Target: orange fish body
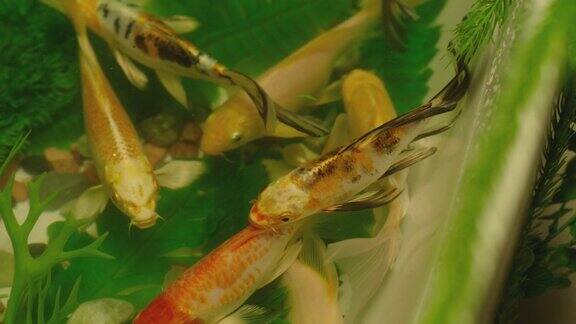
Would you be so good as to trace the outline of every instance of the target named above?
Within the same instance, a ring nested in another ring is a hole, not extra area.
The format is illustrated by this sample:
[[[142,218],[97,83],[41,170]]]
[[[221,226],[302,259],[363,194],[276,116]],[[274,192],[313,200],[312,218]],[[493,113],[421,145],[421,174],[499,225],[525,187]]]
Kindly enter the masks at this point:
[[[248,226],[207,255],[191,268],[185,271],[183,275],[151,303],[136,318],[133,322],[138,324],[151,323],[202,323],[218,321],[235,310],[257,289],[268,282],[270,274],[280,260],[294,232],[295,227],[287,227],[278,232],[271,231]]]

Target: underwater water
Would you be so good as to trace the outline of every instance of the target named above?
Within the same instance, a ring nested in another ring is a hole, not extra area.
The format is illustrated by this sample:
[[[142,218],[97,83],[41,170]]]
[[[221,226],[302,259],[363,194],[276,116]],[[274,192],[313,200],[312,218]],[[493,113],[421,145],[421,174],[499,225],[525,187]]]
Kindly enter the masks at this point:
[[[0,323],[425,323],[508,322],[506,297],[513,282],[516,242],[521,241],[526,208],[533,205],[534,174],[543,173],[540,158],[546,142],[557,91],[563,83],[563,25],[548,33],[549,25],[537,23],[542,12],[521,4],[480,10],[470,1],[319,0],[233,1],[10,0],[0,5],[0,189]],[[491,10],[503,15],[492,29],[474,21]],[[548,69],[526,82],[514,77],[539,64]],[[536,57],[532,39],[549,41],[551,49]],[[455,29],[468,30],[462,17],[472,19],[469,45]],[[529,90],[540,95],[528,102],[522,94]],[[570,123],[556,122],[554,129],[569,129]]]

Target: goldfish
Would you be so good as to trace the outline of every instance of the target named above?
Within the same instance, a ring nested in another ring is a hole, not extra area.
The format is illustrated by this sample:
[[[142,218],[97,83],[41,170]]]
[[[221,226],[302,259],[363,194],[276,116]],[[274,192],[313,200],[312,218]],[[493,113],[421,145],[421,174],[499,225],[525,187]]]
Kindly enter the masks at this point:
[[[272,183],[260,193],[250,210],[249,219],[253,225],[266,228],[277,228],[285,224],[294,222],[322,211],[356,210],[377,207],[389,202],[401,192],[396,189],[382,189],[363,191],[382,178],[394,173],[430,155],[434,150],[417,150],[413,152],[409,150],[401,154],[412,142],[432,132],[422,133],[422,128],[426,120],[433,116],[452,111],[466,92],[470,79],[468,69],[463,63],[459,63],[456,76],[436,95],[426,103],[408,113],[383,124],[362,135],[350,144],[335,149],[297,168]]]
[[[147,306],[134,320],[134,324],[157,323],[216,323],[224,319],[237,308],[257,289],[267,284],[279,276],[294,262],[300,251],[301,243],[293,238],[297,233],[299,226],[294,224],[275,231],[267,230],[249,225],[208,254],[187,270],[174,282]]]
[[[362,1],[362,7],[356,14],[329,30],[319,35],[271,68],[258,78],[258,82],[276,102],[288,111],[297,112],[306,106],[314,105],[307,96],[325,97],[329,98],[333,96],[330,92],[330,87],[325,91],[330,80],[336,61],[349,51],[351,46],[365,37],[375,26],[381,16],[381,0]],[[201,143],[201,150],[207,154],[216,155],[239,147],[247,143],[266,136],[281,137],[301,137],[302,133],[278,123],[272,132],[266,129],[260,124],[258,116],[253,109],[253,104],[245,94],[238,93],[230,98],[213,112],[207,119],[204,126],[204,133]]]
[[[73,14],[84,21],[88,28],[108,43],[118,63],[131,83],[140,89],[147,85],[147,76],[135,66],[132,59],[154,70],[159,80],[169,93],[179,102],[187,108],[188,99],[180,77],[204,79],[221,85],[241,87],[254,103],[256,110],[264,122],[261,126],[270,129],[274,126],[277,112],[280,120],[305,133],[316,136],[324,134],[325,129],[305,119],[285,111],[272,100],[257,82],[243,73],[229,69],[185,39],[179,36],[178,32],[191,32],[196,26],[193,19],[181,16],[163,20],[142,11],[136,2],[113,0],[42,0],[47,4],[68,15]],[[69,1],[77,1],[75,14],[69,11],[67,5]]]
[[[329,324],[336,324],[343,323],[343,319],[338,302],[338,277],[334,263],[326,261],[326,247],[323,241],[312,232],[308,232],[303,237],[303,247],[300,255],[281,277],[281,282],[288,291],[288,319],[291,323],[306,324],[314,324],[318,323]]]
[[[173,188],[180,187],[199,176],[204,164],[194,161],[175,161],[161,168],[157,176],[144,152],[137,133],[122,105],[108,81],[88,40],[84,21],[73,15],[73,21],[78,34],[79,52],[79,62],[81,74],[84,121],[88,143],[91,151],[93,160],[102,185],[91,188],[81,195],[72,212],[78,217],[88,217],[102,210],[109,199],[125,214],[131,219],[131,224],[141,228],[147,228],[154,225],[158,217],[156,209],[160,179],[163,185]],[[168,174],[172,171],[177,171],[181,179],[176,179]],[[75,3],[69,2],[69,7],[75,9]]]

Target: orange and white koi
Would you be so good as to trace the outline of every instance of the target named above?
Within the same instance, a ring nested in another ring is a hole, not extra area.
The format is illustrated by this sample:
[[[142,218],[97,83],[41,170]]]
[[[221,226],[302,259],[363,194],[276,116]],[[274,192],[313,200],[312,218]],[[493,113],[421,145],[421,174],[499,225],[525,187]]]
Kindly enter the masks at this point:
[[[300,251],[301,243],[292,240],[298,228],[295,224],[276,231],[267,230],[249,226],[232,237],[199,261],[191,268],[187,270],[174,282],[145,308],[134,320],[134,324],[157,323],[215,323],[221,320],[238,308],[255,290],[265,285],[284,272],[289,265],[293,263]]]
[[[139,88],[143,88],[147,83],[147,76],[137,68],[131,60],[131,58],[156,71],[157,76],[168,92],[184,106],[188,106],[187,96],[179,77],[187,77],[209,80],[221,85],[240,86],[254,103],[259,114],[267,128],[274,127],[276,116],[276,109],[281,110],[268,96],[264,90],[251,78],[239,72],[227,68],[186,40],[179,36],[177,32],[189,32],[196,27],[192,19],[180,16],[162,20],[141,11],[137,3],[133,1],[105,0],[42,0],[46,3],[66,14],[70,14],[66,7],[66,2],[77,1],[77,16],[83,19],[88,28],[108,42],[119,64],[130,81]],[[292,115],[279,114],[279,119],[304,132],[314,135],[323,135],[323,130],[302,118]]]
[[[353,44],[364,38],[376,25],[380,17],[381,10],[381,0],[364,0],[360,11],[332,29],[321,34],[306,44],[271,68],[258,79],[258,83],[268,92],[273,99],[288,110],[296,112],[308,105],[315,103],[305,96],[322,97],[322,93],[328,83],[336,62],[343,54],[350,50]],[[206,121],[200,147],[203,152],[214,155],[237,148],[249,142],[265,136],[284,137],[298,137],[304,135],[279,123],[273,131],[268,131],[259,123],[258,116],[254,111],[252,102],[243,94],[237,94],[229,99],[212,113]]]
[[[292,171],[288,174],[272,183],[261,193],[251,209],[249,218],[251,223],[257,226],[275,228],[284,224],[296,221],[322,211],[331,211],[372,208],[385,204],[399,194],[398,190],[378,190],[362,192],[366,188],[380,179],[420,160],[429,152],[418,152],[399,159],[400,153],[406,149],[411,142],[428,134],[421,134],[423,121],[433,116],[453,110],[466,91],[470,78],[468,69],[460,63],[458,73],[441,91],[428,102],[409,113],[396,118],[366,133],[349,145],[338,148]]]
[[[78,200],[72,212],[78,217],[92,216],[104,207],[109,197],[117,207],[131,219],[131,223],[140,228],[147,228],[154,225],[158,216],[156,212],[156,205],[158,197],[158,179],[171,181],[161,181],[172,189],[184,185],[181,181],[176,181],[168,175],[169,171],[181,170],[181,178],[189,182],[197,177],[204,165],[195,161],[183,161],[170,163],[160,169],[157,177],[143,150],[137,133],[122,105],[110,85],[87,38],[86,29],[81,19],[72,16],[77,31],[80,51],[79,58],[82,81],[84,121],[88,143],[92,153],[92,157],[102,185],[88,189]],[[69,3],[70,8],[75,8],[73,3]]]

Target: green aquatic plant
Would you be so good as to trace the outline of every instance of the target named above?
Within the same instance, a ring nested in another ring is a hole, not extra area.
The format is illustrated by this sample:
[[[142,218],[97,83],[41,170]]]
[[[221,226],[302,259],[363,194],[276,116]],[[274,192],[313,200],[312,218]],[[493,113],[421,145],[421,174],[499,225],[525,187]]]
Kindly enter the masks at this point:
[[[462,22],[456,27],[451,44],[451,49],[455,52],[456,56],[462,59],[467,63],[477,56],[479,50],[489,42],[497,29],[501,27],[509,14],[510,8],[514,2],[513,0],[477,0]]]
[[[65,215],[66,220],[52,238],[40,256],[34,257],[29,250],[28,242],[30,234],[42,213],[59,194],[55,191],[47,197],[41,197],[41,191],[43,178],[39,177],[28,185],[30,207],[27,215],[23,222],[19,223],[13,210],[12,201],[12,192],[14,179],[12,175],[0,194],[0,216],[11,240],[14,256],[14,276],[12,280],[10,297],[4,319],[8,323],[16,322],[21,315],[20,311],[24,308],[27,322],[44,323],[44,305],[50,285],[51,271],[57,264],[81,257],[89,257],[110,258],[111,256],[98,250],[107,235],[102,235],[92,242],[77,249],[64,249],[71,235],[79,229],[92,221],[91,219],[77,220],[71,215]],[[62,310],[71,311],[74,298],[74,292],[78,288],[73,288],[69,297],[61,309],[59,305],[60,293],[57,293],[51,318],[55,318]],[[8,159],[0,166],[0,175],[4,172],[9,162],[21,148],[27,136],[21,136],[8,155]],[[32,318],[34,310],[36,315]]]
[[[510,323],[516,321],[519,311],[518,307],[523,298],[539,295],[552,289],[568,287],[571,283],[570,276],[576,272],[576,212],[568,203],[576,199],[576,160],[568,152],[574,150],[575,136],[572,126],[576,119],[576,71],[569,67],[569,73],[564,88],[557,101],[555,114],[543,156],[543,161],[527,215],[527,219],[505,287],[497,316],[497,323]],[[569,237],[561,239],[563,235]]]
[[[75,61],[75,41],[71,34],[71,29],[65,17],[34,1],[28,0],[7,0],[0,3],[0,79],[0,161],[4,160],[11,146],[20,134],[28,130],[43,127],[61,111],[72,104],[79,93],[78,83],[79,77]]]

